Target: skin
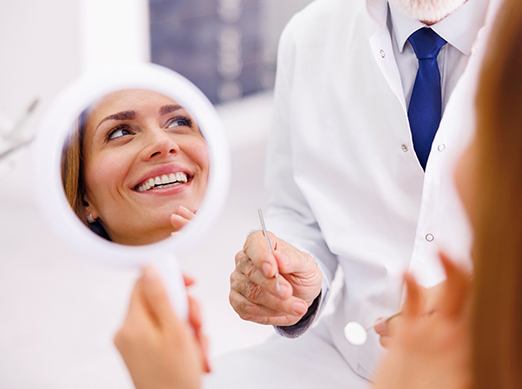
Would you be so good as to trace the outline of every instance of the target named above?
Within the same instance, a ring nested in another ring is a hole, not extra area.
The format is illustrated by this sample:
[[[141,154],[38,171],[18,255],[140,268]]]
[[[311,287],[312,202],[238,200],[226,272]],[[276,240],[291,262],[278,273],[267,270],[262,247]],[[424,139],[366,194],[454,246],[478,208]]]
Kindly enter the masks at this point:
[[[209,170],[207,145],[195,122],[181,106],[177,110],[159,112],[161,107],[177,106],[176,101],[155,92],[146,90],[125,90],[112,93],[101,99],[90,111],[86,122],[83,146],[84,154],[84,176],[87,189],[85,198],[87,205],[84,212],[100,219],[113,241],[123,244],[136,245],[156,242],[177,231],[192,219],[202,200],[206,190]],[[169,172],[186,171],[193,178],[179,190],[154,189],[140,194],[135,188],[147,177],[160,175],[157,169],[165,169]],[[121,113],[135,110],[135,116]]]
[[[207,337],[203,334],[200,309],[196,301],[190,294],[188,299],[189,311],[188,323],[178,318],[173,310],[164,285],[158,274],[154,268],[148,267],[143,270],[133,289],[127,314],[123,323],[114,337],[114,342],[124,361],[129,371],[134,384],[137,389],[159,389],[176,388],[195,389],[201,387],[201,375],[205,372],[210,372],[210,366],[208,360],[208,344]],[[185,284],[188,288],[195,282],[185,275]]]
[[[232,306],[242,319],[259,323],[282,326],[292,325],[298,322],[321,291],[322,281],[322,274],[315,261],[310,255],[299,250],[285,241],[270,233],[271,240],[276,248],[271,253],[261,230],[249,235],[242,250],[235,255],[235,268],[230,277],[230,283],[231,287],[229,299]]]

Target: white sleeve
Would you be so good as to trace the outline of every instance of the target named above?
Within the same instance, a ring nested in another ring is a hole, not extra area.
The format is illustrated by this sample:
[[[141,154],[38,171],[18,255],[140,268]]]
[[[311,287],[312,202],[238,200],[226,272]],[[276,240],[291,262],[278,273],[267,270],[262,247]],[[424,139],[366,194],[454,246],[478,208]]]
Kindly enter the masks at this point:
[[[277,73],[276,78],[274,97],[274,113],[272,127],[268,137],[265,184],[267,195],[267,219],[269,229],[283,240],[287,241],[299,249],[312,255],[318,264],[323,274],[323,283],[320,301],[315,315],[312,319],[316,317],[327,300],[330,284],[337,269],[338,261],[336,256],[331,253],[324,240],[320,228],[306,199],[294,178],[293,163],[295,150],[292,138],[299,136],[299,128],[293,128],[292,118],[294,113],[292,88],[294,71],[297,57],[296,43],[293,37],[292,23],[296,16],[284,30],[279,44]],[[310,320],[310,326],[314,320]]]

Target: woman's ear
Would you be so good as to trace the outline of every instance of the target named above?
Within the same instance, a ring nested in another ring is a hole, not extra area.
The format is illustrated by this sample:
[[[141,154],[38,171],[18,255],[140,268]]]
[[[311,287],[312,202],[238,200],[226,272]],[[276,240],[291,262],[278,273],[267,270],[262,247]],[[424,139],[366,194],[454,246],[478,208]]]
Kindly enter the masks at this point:
[[[83,201],[84,209],[84,217],[87,222],[91,224],[95,222],[98,218],[99,217],[98,213],[90,203],[85,195],[82,200]]]

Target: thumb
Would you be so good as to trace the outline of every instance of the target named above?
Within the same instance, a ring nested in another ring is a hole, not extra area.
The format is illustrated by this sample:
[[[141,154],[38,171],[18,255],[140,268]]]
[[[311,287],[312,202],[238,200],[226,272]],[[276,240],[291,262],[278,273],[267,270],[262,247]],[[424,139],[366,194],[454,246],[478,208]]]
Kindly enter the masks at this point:
[[[145,303],[151,314],[151,315],[160,326],[176,324],[180,321],[174,311],[166,288],[157,270],[150,265],[143,270],[143,284],[142,284]]]

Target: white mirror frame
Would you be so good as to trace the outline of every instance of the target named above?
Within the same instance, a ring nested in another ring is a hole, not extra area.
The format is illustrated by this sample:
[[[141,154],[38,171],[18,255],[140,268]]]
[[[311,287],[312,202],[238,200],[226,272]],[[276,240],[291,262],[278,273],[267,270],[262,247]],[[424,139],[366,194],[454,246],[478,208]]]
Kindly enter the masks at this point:
[[[63,240],[70,243],[83,254],[87,253],[94,260],[99,260],[116,265],[136,267],[151,263],[173,262],[174,255],[186,252],[200,242],[198,240],[218,216],[223,206],[228,190],[230,170],[229,154],[223,125],[213,106],[202,92],[188,80],[177,73],[157,65],[149,64],[140,64],[125,68],[119,67],[86,74],[62,91],[53,102],[42,119],[33,148],[38,192],[36,196],[50,225]],[[173,99],[181,105],[195,118],[208,145],[209,155],[209,176],[206,194],[195,218],[175,236],[156,243],[140,246],[126,246],[105,240],[89,230],[79,219],[73,211],[66,199],[62,183],[61,164],[63,145],[73,125],[83,110],[105,95],[116,90],[137,88],[153,90]]]

